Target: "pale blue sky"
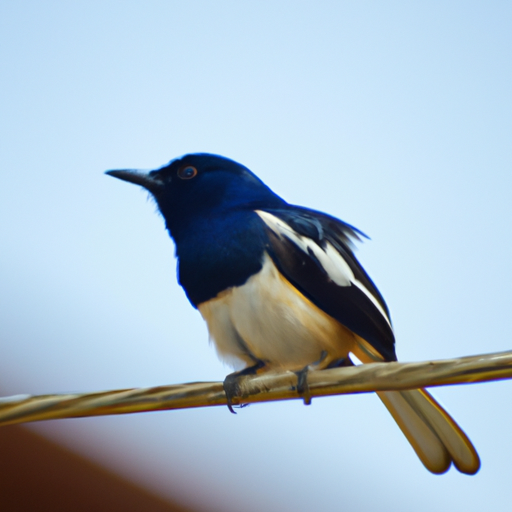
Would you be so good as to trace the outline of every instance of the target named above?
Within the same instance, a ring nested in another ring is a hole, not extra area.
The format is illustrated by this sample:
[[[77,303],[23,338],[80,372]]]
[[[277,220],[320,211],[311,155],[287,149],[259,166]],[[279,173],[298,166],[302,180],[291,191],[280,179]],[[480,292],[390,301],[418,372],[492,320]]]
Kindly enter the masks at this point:
[[[3,394],[87,391],[223,378],[230,370],[218,362],[199,314],[190,306],[176,282],[173,247],[147,194],[102,174],[107,168],[155,168],[189,151],[215,152],[242,162],[288,201],[326,211],[356,226],[372,237],[357,253],[389,304],[396,331],[398,357],[403,360],[427,360],[512,349],[511,305],[512,135],[512,8],[508,2],[461,2],[121,1],[3,2],[0,6],[0,144],[2,159],[0,198],[0,386]],[[371,395],[317,399],[310,408],[297,402],[254,405],[233,416],[224,408],[52,422],[35,428],[165,495],[211,510],[378,511],[508,510],[510,503],[512,403],[512,383],[504,382],[433,390],[476,443],[483,465],[477,477],[428,474],[382,405]]]

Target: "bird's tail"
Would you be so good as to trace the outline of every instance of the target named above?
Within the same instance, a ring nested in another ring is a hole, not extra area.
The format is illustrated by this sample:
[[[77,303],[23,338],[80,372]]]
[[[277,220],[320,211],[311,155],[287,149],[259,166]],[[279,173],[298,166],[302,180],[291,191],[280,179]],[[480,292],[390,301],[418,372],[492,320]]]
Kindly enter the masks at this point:
[[[387,408],[427,469],[433,473],[440,474],[448,470],[452,462],[461,473],[474,474],[480,469],[480,459],[472,443],[454,420],[432,396],[424,389],[395,392],[377,392],[379,397]]]
[[[480,469],[480,459],[473,445],[466,435],[454,420],[440,404],[424,388],[414,390],[377,392],[377,394],[391,414],[426,468],[433,473],[440,474],[446,472],[452,463],[461,472],[467,474],[474,474]],[[382,359],[368,350],[368,346],[364,340],[360,339],[353,353],[364,363],[374,362]]]

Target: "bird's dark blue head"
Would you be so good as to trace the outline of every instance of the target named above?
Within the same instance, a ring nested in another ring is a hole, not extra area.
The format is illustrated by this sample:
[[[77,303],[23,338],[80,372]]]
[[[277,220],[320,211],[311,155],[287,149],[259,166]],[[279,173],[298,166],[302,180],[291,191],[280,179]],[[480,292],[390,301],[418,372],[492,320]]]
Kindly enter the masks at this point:
[[[199,221],[210,218],[214,218],[242,210],[254,210],[258,208],[273,208],[287,204],[270,189],[246,167],[230,159],[212,154],[198,153],[190,154],[174,160],[164,167],[147,173],[131,170],[116,170],[106,172],[118,178],[143,186],[153,195],[166,221],[167,227],[175,240],[179,239],[181,234],[192,227]]]
[[[262,221],[253,210],[279,208],[287,204],[244,166],[221,156],[201,153],[186,155],[157,170],[148,173],[132,170],[108,170],[107,174],[144,187],[153,195],[164,218],[168,229],[176,245],[176,254],[179,260],[178,278],[189,299],[194,306],[215,296],[224,289],[242,284],[252,275],[260,270],[267,241]]]

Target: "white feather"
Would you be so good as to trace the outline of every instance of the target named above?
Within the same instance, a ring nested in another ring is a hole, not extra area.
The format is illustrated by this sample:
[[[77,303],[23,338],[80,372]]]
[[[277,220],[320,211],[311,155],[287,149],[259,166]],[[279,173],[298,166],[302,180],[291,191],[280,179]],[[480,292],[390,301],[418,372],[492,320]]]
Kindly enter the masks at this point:
[[[333,282],[339,286],[349,286],[353,285],[360,289],[368,298],[386,320],[387,323],[391,326],[388,316],[374,295],[355,276],[347,262],[339,252],[334,248],[330,242],[326,242],[325,249],[321,247],[313,240],[294,231],[287,223],[273,215],[265,211],[257,210],[256,212],[265,223],[274,233],[280,237],[286,237],[309,256],[308,249],[310,249],[326,273]]]
[[[229,362],[235,360],[243,361],[249,366],[259,360],[264,361],[268,367],[290,370],[299,370],[316,362],[318,368],[325,368],[331,361],[345,357],[355,343],[355,338],[352,332],[347,329],[312,303],[292,286],[279,272],[269,256],[265,253],[261,272],[249,278],[244,285],[227,290],[215,298],[199,305],[198,309],[207,323],[210,335],[221,358]]]

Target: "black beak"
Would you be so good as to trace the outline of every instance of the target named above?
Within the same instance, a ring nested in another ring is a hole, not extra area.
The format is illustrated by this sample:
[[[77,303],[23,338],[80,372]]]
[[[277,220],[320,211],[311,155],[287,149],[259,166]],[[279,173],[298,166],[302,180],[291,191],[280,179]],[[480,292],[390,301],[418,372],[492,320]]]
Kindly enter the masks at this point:
[[[152,176],[148,173],[130,169],[124,170],[110,170],[105,172],[107,174],[125,181],[142,186],[154,195],[158,195],[164,188],[164,184],[158,177]]]

